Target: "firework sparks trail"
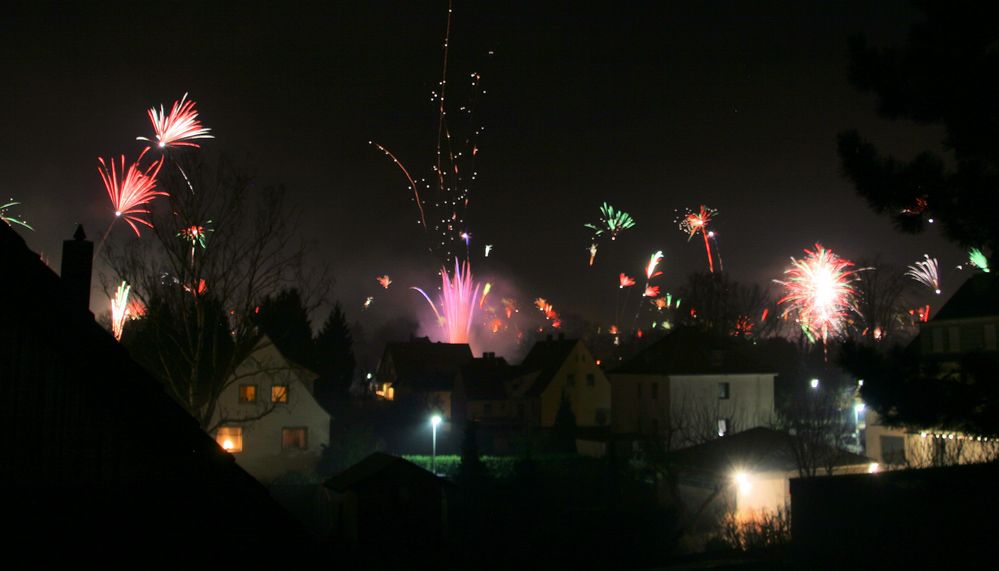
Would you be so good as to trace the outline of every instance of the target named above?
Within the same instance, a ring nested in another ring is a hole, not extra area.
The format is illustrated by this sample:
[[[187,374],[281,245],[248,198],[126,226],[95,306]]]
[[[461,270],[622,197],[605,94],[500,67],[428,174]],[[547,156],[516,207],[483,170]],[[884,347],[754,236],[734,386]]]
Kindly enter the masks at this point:
[[[619,276],[619,288],[631,287],[635,285],[635,280],[622,272]]]
[[[416,182],[413,179],[409,172],[403,164],[394,154],[385,147],[378,143],[370,140],[369,143],[377,148],[393,161],[396,166],[401,170],[409,184],[414,194],[414,199],[417,205],[420,215],[420,221],[423,226],[425,231],[428,230],[421,198],[418,191]]]
[[[482,309],[484,305],[486,299],[491,290],[492,285],[491,282],[487,282],[483,288],[481,296],[479,302],[479,308]]]
[[[191,141],[199,139],[210,139],[215,137],[209,134],[210,129],[204,127],[198,119],[198,114],[195,109],[196,103],[192,100],[187,100],[188,95],[186,92],[180,101],[175,101],[169,114],[165,113],[162,104],[158,112],[154,106],[148,110],[148,115],[153,126],[155,141],[145,137],[137,137],[138,140],[154,143],[161,149],[172,146],[185,146],[197,148],[201,145]]]
[[[502,298],[502,303],[504,307],[504,311],[506,316],[508,320],[512,318],[513,313],[518,312],[516,301],[511,298]]]
[[[595,258],[597,254],[597,245],[594,241],[588,249],[590,255],[589,260],[589,266],[593,266]]]
[[[652,298],[658,297],[660,293],[660,286],[647,286],[643,294],[643,297],[647,297]]]
[[[371,296],[367,296],[365,300],[362,305],[362,310],[367,310],[371,305],[375,297]]]
[[[113,158],[107,162],[102,158],[98,158],[100,165],[99,172],[113,206],[116,217],[123,217],[137,235],[141,235],[136,222],[152,228],[152,223],[142,218],[141,214],[149,214],[149,210],[142,207],[148,204],[157,196],[167,196],[166,192],[156,190],[156,178],[163,163],[163,158],[151,163],[144,171],[139,165],[149,148],[147,147],[139,156],[137,160],[126,169],[124,154],[120,159],[120,175]]]
[[[624,230],[635,226],[635,222],[631,215],[626,212],[616,209],[604,201],[600,209],[601,213],[601,221],[600,225],[586,223],[584,226],[595,231],[594,237],[598,237],[606,232],[610,237],[611,240],[615,240],[619,233]]]
[[[826,345],[830,333],[836,334],[841,331],[846,315],[851,311],[856,312],[855,291],[852,285],[859,270],[851,269],[853,262],[841,258],[816,243],[814,252],[805,248],[805,257],[799,260],[791,257],[791,267],[785,270],[786,280],[774,280],[785,287],[786,294],[777,304],[788,304],[783,315],[794,313],[800,326],[811,341],[820,338]]]
[[[392,281],[388,275],[376,276],[377,281],[384,289],[388,289],[392,282]]]
[[[491,252],[493,248],[493,244],[486,244],[484,250],[484,257],[488,257]]]
[[[938,262],[936,258],[931,258],[924,253],[924,260],[918,261],[914,264],[908,267],[906,274],[921,284],[929,288],[934,290],[936,294],[941,294]]]
[[[657,266],[663,260],[663,252],[660,250],[651,255],[649,263],[647,266],[646,271],[647,280],[650,280],[657,276],[662,275],[661,271],[656,271]]]
[[[425,291],[417,287],[411,287],[424,297],[433,310],[438,321],[446,330],[448,343],[468,343],[476,304],[479,292],[479,286],[474,283],[471,271],[470,264],[466,261],[460,265],[455,259],[455,273],[449,278],[446,268],[441,268],[442,287],[440,301],[441,310],[440,312]]]
[[[968,254],[969,264],[977,268],[985,273],[989,273],[990,271],[988,259],[979,248],[972,248]]]
[[[707,227],[712,220],[717,214],[717,210],[701,205],[698,212],[688,211],[679,224],[679,228],[683,231],[688,234],[688,242],[700,231],[703,238],[709,264],[709,271],[713,274],[714,266]]]
[[[22,204],[11,199],[5,204],[0,204],[0,220],[11,226],[15,224],[22,226],[30,230],[35,230],[25,220],[15,217],[8,212],[8,209]]]
[[[124,325],[130,314],[128,299],[131,287],[124,281],[122,281],[111,300],[111,316],[112,332],[116,340],[120,341],[122,334]]]

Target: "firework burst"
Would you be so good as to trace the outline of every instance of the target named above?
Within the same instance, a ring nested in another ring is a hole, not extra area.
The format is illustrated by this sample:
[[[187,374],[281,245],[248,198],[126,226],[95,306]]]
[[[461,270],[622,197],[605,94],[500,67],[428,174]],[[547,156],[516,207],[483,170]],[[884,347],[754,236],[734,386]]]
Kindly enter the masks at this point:
[[[381,276],[377,276],[376,279],[377,281],[383,288],[388,289],[392,282],[392,281],[388,275],[383,275]]]
[[[647,266],[646,271],[647,280],[650,280],[657,276],[662,275],[662,271],[656,271],[657,266],[663,260],[663,254],[661,250],[651,255],[650,260]]]
[[[634,279],[628,276],[622,272],[619,276],[619,288],[622,288],[634,286],[636,283]]]
[[[842,329],[845,318],[850,311],[856,312],[855,291],[852,285],[859,270],[851,269],[853,262],[841,258],[816,243],[814,251],[804,249],[805,257],[799,260],[791,257],[791,266],[785,271],[786,281],[774,280],[785,287],[785,295],[778,303],[787,305],[783,315],[794,314],[798,322],[810,340],[821,339],[825,345],[830,334],[838,334]]]
[[[167,196],[166,192],[156,191],[156,178],[163,163],[162,159],[155,161],[143,170],[139,165],[148,148],[146,148],[135,162],[126,169],[124,154],[120,158],[120,163],[116,163],[114,159],[105,160],[99,157],[99,172],[112,204],[116,217],[125,219],[137,236],[141,235],[137,223],[153,228],[151,223],[140,216],[144,214],[149,214],[149,210],[143,207],[148,204],[157,196]]]
[[[911,277],[916,281],[935,291],[936,295],[941,293],[937,259],[924,254],[924,260],[918,261],[914,264],[908,267],[906,274]]]
[[[445,328],[448,343],[468,343],[479,291],[479,286],[474,283],[470,266],[467,261],[460,265],[456,259],[454,275],[449,278],[446,268],[441,267],[441,277],[442,281],[440,302],[441,310],[440,312],[425,291],[417,287],[411,287],[423,296],[431,307],[439,323]]]
[[[615,240],[618,234],[624,230],[636,226],[635,222],[631,215],[626,212],[616,209],[604,201],[600,209],[601,213],[601,221],[599,225],[591,224],[585,224],[584,226],[595,231],[594,237],[599,236],[606,232],[610,237],[611,240]]]
[[[714,269],[714,264],[709,239],[708,225],[718,213],[717,210],[701,205],[698,212],[689,211],[683,216],[679,222],[679,228],[688,235],[689,242],[699,231],[702,235],[704,242],[709,265],[709,271],[713,273]]]
[[[180,101],[175,101],[169,114],[165,113],[162,104],[158,112],[154,106],[148,110],[148,115],[153,127],[155,140],[144,137],[136,137],[140,140],[155,143],[160,148],[175,146],[185,146],[197,148],[201,145],[191,141],[199,139],[210,139],[215,137],[209,134],[210,129],[203,127],[195,109],[196,103],[192,100],[187,100],[187,92]]]
[[[990,271],[988,259],[982,251],[978,248],[973,248],[969,251],[968,256],[969,264],[977,268],[983,272],[989,273]]]
[[[0,205],[0,220],[11,226],[15,224],[22,226],[30,230],[35,230],[27,222],[22,219],[16,217],[9,213],[8,209],[22,204],[11,199],[5,204]]]
[[[122,281],[111,300],[111,318],[112,332],[116,340],[120,340],[122,335],[124,324],[130,315],[128,298],[130,293],[131,286],[124,281]]]

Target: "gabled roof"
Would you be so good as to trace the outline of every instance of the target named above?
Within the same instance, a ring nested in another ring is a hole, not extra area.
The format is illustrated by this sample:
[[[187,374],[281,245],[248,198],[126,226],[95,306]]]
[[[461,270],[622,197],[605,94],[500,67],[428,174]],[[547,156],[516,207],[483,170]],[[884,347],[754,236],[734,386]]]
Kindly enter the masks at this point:
[[[678,328],[615,369],[611,373],[638,374],[753,374],[774,373],[773,368],[765,365],[753,356],[746,342],[728,338],[721,338],[689,328]]]
[[[671,454],[672,460],[684,468],[717,475],[726,475],[737,469],[764,471],[796,471],[798,466],[790,450],[791,439],[796,438],[788,433],[763,427],[757,427],[752,429],[718,438],[705,443],[676,451]],[[839,466],[866,465],[872,461],[868,458],[843,450],[839,450],[829,447],[830,452],[836,455],[832,465]]]
[[[944,305],[937,312],[930,322],[949,320],[999,316],[999,274],[987,273],[980,273],[967,279]]]
[[[31,501],[13,499],[4,507],[21,529],[40,530],[34,539],[47,545],[85,544],[117,537],[119,546],[102,554],[114,561],[152,552],[166,554],[182,540],[194,551],[213,550],[244,560],[243,555],[225,550],[227,544],[244,540],[247,533],[269,533],[282,542],[304,537],[301,527],[271,499],[266,489],[234,462],[185,410],[165,393],[161,384],[131,359],[126,349],[96,322],[93,315],[7,224],[0,223],[0,254],[6,274],[18,278],[0,280],[0,297],[5,303],[0,329],[0,453],[6,460],[0,468],[0,479]],[[225,524],[196,516],[192,507],[231,516]],[[52,525],[52,509],[74,526]]]
[[[385,355],[391,358],[397,376],[395,380],[398,384],[425,390],[443,390],[452,388],[455,376],[463,365],[474,359],[469,344],[434,343],[425,337],[406,342],[390,342],[386,344]]]
[[[446,480],[438,477],[426,470],[402,458],[379,452],[375,452],[338,474],[325,481],[324,486],[338,492],[345,492],[383,474],[393,471],[403,473],[407,478],[429,479],[440,485],[452,485]]]
[[[538,396],[547,388],[560,368],[566,361],[572,351],[580,341],[576,339],[565,339],[561,337],[557,339],[549,338],[543,341],[537,341],[518,368],[518,378],[529,374],[536,373],[533,382],[524,394],[528,396]]]

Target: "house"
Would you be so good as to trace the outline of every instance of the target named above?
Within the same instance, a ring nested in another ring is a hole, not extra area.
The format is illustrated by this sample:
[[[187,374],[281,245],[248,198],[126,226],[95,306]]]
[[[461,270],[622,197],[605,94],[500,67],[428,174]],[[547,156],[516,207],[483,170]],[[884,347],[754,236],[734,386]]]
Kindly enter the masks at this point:
[[[487,352],[480,358],[474,358],[461,367],[456,378],[453,399],[453,412],[454,420],[459,423],[468,420],[474,420],[482,426],[497,423],[504,423],[514,418],[514,407],[507,390],[506,383],[517,373],[517,368],[510,366],[503,357],[497,357],[495,353]]]
[[[291,473],[312,474],[319,461],[323,448],[329,444],[330,415],[315,400],[313,390],[316,374],[288,361],[265,335],[252,354],[237,370],[239,380],[228,385],[220,396],[212,425],[217,427],[214,434],[219,445],[234,455],[237,463],[260,481],[268,483]]]
[[[666,439],[669,448],[673,449],[730,433],[771,424],[774,414],[774,379],[777,374],[756,360],[744,345],[735,340],[717,338],[689,329],[677,329],[609,373],[613,394],[612,430],[616,437],[640,439],[655,438]]]
[[[606,376],[584,343],[577,339],[566,339],[562,333],[556,338],[548,337],[543,341],[537,342],[519,366],[516,375],[505,384],[512,406],[513,419],[528,426],[547,428],[552,427],[564,395],[568,401],[579,427],[609,427],[611,422],[611,386]]]
[[[714,528],[726,514],[732,514],[739,520],[751,519],[790,506],[790,480],[800,476],[805,463],[795,455],[796,437],[787,433],[762,427],[757,427],[670,453],[667,460],[677,475],[676,492],[691,512],[704,514],[704,529]],[[868,458],[845,451],[828,447],[814,452],[822,454],[822,468],[817,474],[826,475],[868,473],[878,468]]]
[[[338,542],[394,549],[440,543],[448,537],[448,496],[455,485],[404,459],[377,451],[324,483],[325,487],[329,490],[332,508],[332,539]]]
[[[468,344],[432,343],[427,336],[406,342],[393,342],[387,343],[373,382],[374,392],[378,398],[388,401],[407,401],[439,411],[447,420],[453,416],[451,403],[455,380],[462,366],[474,358]]]
[[[999,348],[996,337],[999,326],[999,274],[981,273],[971,277],[959,288],[930,321],[921,325],[920,332],[909,345],[908,350],[918,355],[921,362],[936,367],[940,377],[959,374],[961,370],[961,359],[971,355],[990,361],[999,368]],[[921,467],[948,464],[959,464],[991,461],[999,458],[999,443],[997,439],[934,426],[914,426],[903,429],[884,426],[879,423],[876,413],[867,410],[865,437],[867,455],[886,465]]]
[[[188,566],[220,560],[235,565],[288,565],[299,567],[315,564],[315,546],[298,523],[271,499],[266,489],[235,462],[195,420],[163,391],[162,385],[131,359],[127,351],[97,323],[89,309],[89,272],[68,272],[66,281],[55,275],[8,225],[0,223],[0,254],[5,272],[18,278],[0,280],[0,299],[5,300],[0,330],[0,484],[9,492],[4,503],[4,517],[10,524],[0,544],[26,564],[38,568],[96,565],[107,567],[144,566]],[[88,268],[86,261],[65,260],[76,252],[91,256],[89,247],[65,250],[63,267]],[[255,538],[265,538],[268,545],[295,546],[291,549],[256,549]],[[77,241],[86,241],[81,230]]]

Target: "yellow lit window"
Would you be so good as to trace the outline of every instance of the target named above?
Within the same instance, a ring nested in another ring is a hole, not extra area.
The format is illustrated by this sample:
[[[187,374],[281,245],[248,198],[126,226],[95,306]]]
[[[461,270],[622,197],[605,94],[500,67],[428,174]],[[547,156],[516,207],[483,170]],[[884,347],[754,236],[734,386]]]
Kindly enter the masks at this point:
[[[271,390],[271,403],[288,403],[288,385],[272,385]]]
[[[252,403],[256,402],[257,394],[257,386],[253,384],[245,384],[239,386],[239,403]]]
[[[394,400],[394,387],[388,383],[381,384],[381,388],[376,390],[375,393],[378,397],[391,401]]]
[[[222,427],[217,430],[216,441],[222,448],[231,453],[236,453],[241,452],[243,448],[242,435],[242,427]]]
[[[295,427],[287,428],[282,428],[282,449],[290,449],[305,450],[307,446],[307,429],[304,427]]]

